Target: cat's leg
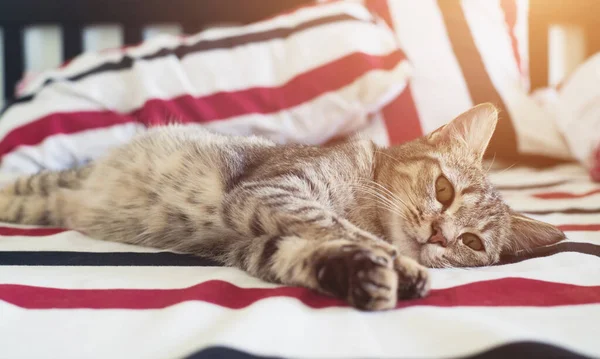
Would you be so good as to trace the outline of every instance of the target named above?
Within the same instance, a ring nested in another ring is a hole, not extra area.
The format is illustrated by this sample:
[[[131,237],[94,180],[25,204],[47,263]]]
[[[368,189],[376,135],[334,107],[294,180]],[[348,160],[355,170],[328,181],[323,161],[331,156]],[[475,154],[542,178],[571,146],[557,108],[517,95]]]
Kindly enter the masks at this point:
[[[402,256],[398,257],[396,249],[390,244],[367,232],[363,231],[335,213],[298,185],[278,181],[273,183],[252,183],[238,187],[225,197],[222,209],[223,224],[244,237],[253,237],[252,245],[242,246],[230,264],[238,266],[262,278],[287,284],[301,285],[343,298],[358,308],[374,310],[394,307],[397,298],[411,298],[424,296],[428,292],[429,282],[426,269],[413,260]],[[262,260],[249,260],[241,254],[246,249]]]
[[[244,269],[251,274],[271,282],[302,286],[343,299],[356,308],[367,310],[380,310],[393,308],[396,304],[399,275],[394,268],[394,260],[384,248],[342,239],[327,241],[305,239],[297,236],[262,236],[246,242],[237,242],[230,252],[230,260],[228,264]]]

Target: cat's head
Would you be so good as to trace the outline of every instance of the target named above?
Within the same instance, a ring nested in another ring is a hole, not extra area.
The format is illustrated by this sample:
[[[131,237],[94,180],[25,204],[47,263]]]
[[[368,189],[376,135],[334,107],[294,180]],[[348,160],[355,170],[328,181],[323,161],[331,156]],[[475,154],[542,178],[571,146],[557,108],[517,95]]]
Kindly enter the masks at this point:
[[[471,109],[429,135],[403,145],[379,151],[376,180],[390,191],[383,194],[386,198],[379,201],[378,211],[387,236],[399,246],[402,253],[409,255],[429,267],[462,266],[478,266],[496,263],[502,255],[554,243],[565,238],[564,234],[554,226],[522,216],[511,210],[488,180],[482,162],[483,156],[498,121],[498,112],[492,104],[482,104]]]

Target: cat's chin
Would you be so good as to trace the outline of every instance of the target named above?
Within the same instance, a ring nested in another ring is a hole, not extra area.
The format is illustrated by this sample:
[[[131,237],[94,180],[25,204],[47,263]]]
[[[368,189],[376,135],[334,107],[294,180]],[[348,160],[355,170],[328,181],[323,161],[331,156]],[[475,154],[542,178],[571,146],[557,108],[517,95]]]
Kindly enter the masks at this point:
[[[398,250],[401,255],[410,257],[410,258],[420,262],[421,249],[422,245],[415,240],[409,237],[404,236],[401,238],[394,238],[394,244]]]
[[[432,244],[422,244],[420,250],[420,252],[417,259],[421,264],[428,267],[435,268],[445,267],[443,257],[445,249],[438,245]]]

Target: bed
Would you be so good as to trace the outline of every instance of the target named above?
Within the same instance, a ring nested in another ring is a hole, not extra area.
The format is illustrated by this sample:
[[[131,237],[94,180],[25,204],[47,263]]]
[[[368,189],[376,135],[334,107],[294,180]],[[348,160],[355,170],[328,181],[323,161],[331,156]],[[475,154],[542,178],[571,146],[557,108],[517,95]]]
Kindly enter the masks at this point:
[[[489,171],[491,179],[502,192],[507,202],[516,210],[559,226],[569,240],[518,255],[504,257],[499,265],[478,269],[432,269],[432,293],[425,299],[399,302],[396,309],[382,313],[359,312],[336,300],[301,288],[279,286],[255,279],[236,269],[226,268],[202,258],[95,240],[76,232],[63,229],[0,224],[0,357],[12,358],[328,358],[577,358],[600,357],[596,329],[600,320],[600,183],[592,183],[586,170],[576,163],[560,163],[538,169],[521,165]],[[5,88],[13,89],[23,71],[21,28],[26,24],[51,22],[63,24],[63,50],[66,59],[82,52],[80,31],[83,24],[110,21],[124,24],[126,43],[140,42],[143,23],[178,22],[190,33],[216,22],[246,23],[301,5],[304,1],[179,0],[171,2],[167,11],[158,1],[115,1],[112,7],[98,0],[54,2],[30,0],[0,4],[0,24],[4,29],[5,62]],[[532,89],[548,85],[547,30],[550,23],[583,21],[590,32],[594,27],[593,19],[566,13],[562,19],[543,2],[531,1],[530,62]],[[1,174],[0,183],[8,183],[15,175]],[[590,39],[590,53],[599,50]],[[240,11],[227,10],[237,6]]]

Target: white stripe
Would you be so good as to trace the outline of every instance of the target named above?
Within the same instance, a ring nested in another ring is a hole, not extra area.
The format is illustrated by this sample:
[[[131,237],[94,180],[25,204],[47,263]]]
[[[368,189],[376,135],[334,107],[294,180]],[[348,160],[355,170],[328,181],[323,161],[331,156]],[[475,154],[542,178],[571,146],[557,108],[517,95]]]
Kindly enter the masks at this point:
[[[403,61],[390,71],[374,70],[368,72],[348,85],[335,91],[326,93],[300,105],[267,115],[259,114],[249,114],[223,120],[207,123],[206,127],[217,132],[234,135],[259,135],[279,143],[296,143],[321,144],[336,136],[345,135],[364,128],[368,120],[368,116],[376,111],[401,92],[404,88],[411,69],[407,61]],[[32,173],[41,169],[40,164],[47,168],[56,170],[68,168],[87,159],[95,159],[105,154],[107,150],[127,142],[142,126],[134,124],[126,124],[65,135],[51,136],[40,145],[34,146],[21,146],[4,156],[1,167],[4,172],[23,172]],[[63,99],[68,103],[71,97],[67,96]],[[73,106],[81,100],[70,101]],[[35,109],[34,105],[26,109]]]
[[[577,180],[575,181],[571,181],[543,188],[534,188],[512,189],[503,189],[502,192],[508,195],[513,194],[519,194],[523,196],[532,196],[536,194],[552,193],[559,192],[564,192],[576,195],[583,195],[590,192],[600,189],[600,185],[596,183],[585,180]]]
[[[568,239],[566,242],[583,243],[589,243],[597,245],[600,245],[600,231],[565,231],[565,235],[566,235]],[[596,224],[600,224],[600,221],[595,223]]]
[[[45,357],[49,353],[62,358],[151,358],[183,357],[204,347],[221,345],[260,355],[312,358],[395,358],[402,357],[419,358],[462,357],[515,341],[537,341],[562,346],[593,357],[600,355],[595,328],[600,320],[600,305],[542,308],[446,308],[424,307],[378,313],[366,313],[344,308],[313,310],[305,307],[293,299],[273,297],[241,310],[231,310],[200,302],[191,302],[160,310],[129,311],[125,310],[25,310],[1,303],[0,342],[4,354],[12,358]]]
[[[535,215],[528,215],[529,217],[556,225],[571,224],[600,224],[600,213],[590,214],[574,214],[552,213],[553,214]],[[600,231],[597,235],[600,236]]]
[[[211,280],[222,280],[242,288],[275,288],[281,285],[263,281],[235,268],[225,267],[184,267],[120,266],[83,266],[79,267],[57,266],[0,266],[0,283],[7,284],[15,284],[66,289],[176,289],[187,288]]]
[[[159,252],[162,250],[147,247],[137,246],[113,242],[97,240],[75,231],[66,231],[57,234],[45,236],[0,236],[0,251],[63,251],[86,252]]]
[[[537,170],[525,167],[513,168],[496,172],[489,172],[489,179],[497,186],[523,186],[551,184],[564,181],[568,181],[572,182],[581,181],[586,183],[590,183],[589,179],[589,175],[581,165],[564,165],[545,170]],[[549,191],[549,189],[541,189],[541,191]]]
[[[433,131],[473,105],[467,86],[449,40],[441,13],[435,1],[388,1],[389,9],[400,44],[415,67],[413,76],[411,80],[411,89],[424,133]]]
[[[559,211],[573,208],[589,210],[600,210],[600,196],[596,195],[573,200],[569,199],[544,200],[528,197],[524,198],[519,196],[504,196],[504,199],[509,206],[516,210],[525,212],[530,211]]]
[[[516,263],[478,268],[460,268],[432,270],[432,288],[437,289],[448,288],[470,283],[505,278],[523,278],[551,282],[587,286],[600,286],[600,276],[590,274],[599,272],[599,259],[594,256],[573,252],[563,252],[551,256],[530,259]]]

